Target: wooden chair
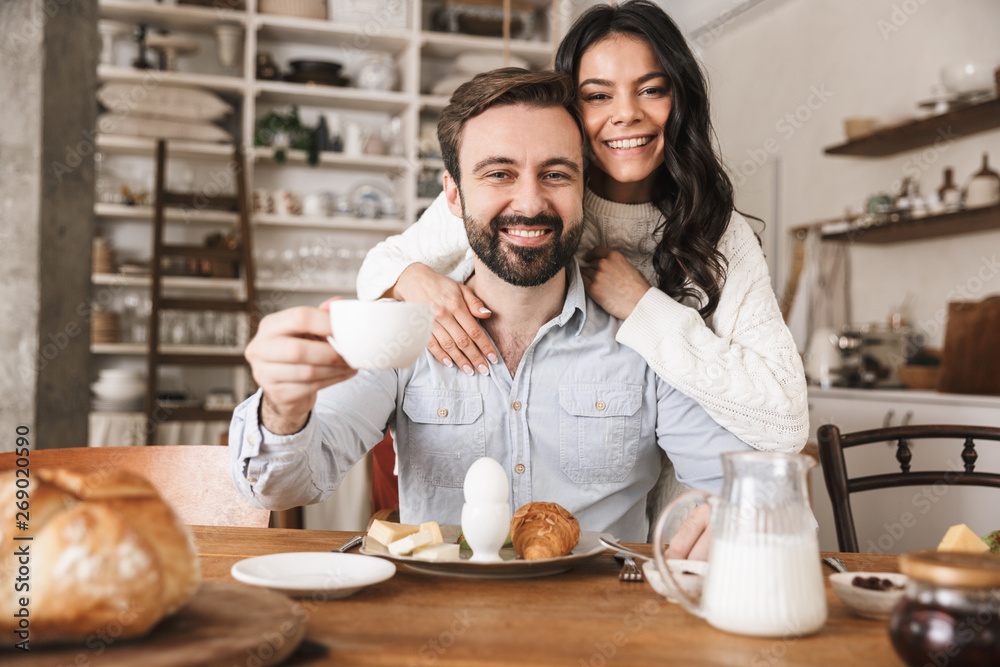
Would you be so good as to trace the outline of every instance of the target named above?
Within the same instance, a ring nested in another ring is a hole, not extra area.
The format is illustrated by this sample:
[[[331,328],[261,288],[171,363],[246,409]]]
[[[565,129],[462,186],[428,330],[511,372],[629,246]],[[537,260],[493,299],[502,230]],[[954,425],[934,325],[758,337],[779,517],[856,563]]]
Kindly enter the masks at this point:
[[[112,468],[132,471],[148,479],[186,524],[217,526],[268,527],[270,511],[250,506],[237,489],[230,475],[229,447],[209,445],[176,445],[172,446],[152,446],[48,449],[31,451],[29,456],[30,468],[59,467],[88,472]],[[17,457],[12,453],[2,453],[0,457],[0,472],[15,469]]]
[[[858,553],[859,549],[850,500],[851,493],[882,488],[931,485],[947,480],[947,484],[992,487],[1000,489],[1000,474],[974,471],[977,456],[975,440],[1000,440],[1000,428],[977,426],[951,425],[914,425],[875,429],[842,434],[837,426],[827,423],[818,429],[819,452],[826,484],[832,503],[839,547],[842,552]],[[910,449],[910,439],[955,438],[964,441],[961,457],[964,464],[964,471],[922,470],[911,473],[910,466],[913,455]],[[895,457],[901,472],[849,478],[845,465],[844,448],[881,443],[896,441]]]

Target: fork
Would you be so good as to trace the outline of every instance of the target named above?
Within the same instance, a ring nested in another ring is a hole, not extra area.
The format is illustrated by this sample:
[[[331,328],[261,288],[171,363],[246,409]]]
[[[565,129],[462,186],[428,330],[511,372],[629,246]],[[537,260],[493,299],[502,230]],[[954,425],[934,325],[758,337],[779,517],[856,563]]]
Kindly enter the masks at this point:
[[[632,556],[626,554],[624,557],[624,563],[619,575],[619,580],[625,582],[643,582],[643,576]]]
[[[331,550],[331,552],[335,552],[344,553],[351,549],[358,544],[362,542],[363,535],[356,535],[348,540],[341,546],[337,548]]]

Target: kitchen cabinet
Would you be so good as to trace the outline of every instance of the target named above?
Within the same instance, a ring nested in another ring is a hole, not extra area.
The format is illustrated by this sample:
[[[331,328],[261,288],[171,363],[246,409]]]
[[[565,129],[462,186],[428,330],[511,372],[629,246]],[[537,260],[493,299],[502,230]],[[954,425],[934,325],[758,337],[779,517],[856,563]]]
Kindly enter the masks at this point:
[[[910,487],[862,492],[851,496],[860,549],[867,552],[899,553],[936,546],[950,525],[964,522],[980,535],[1000,528],[995,509],[998,499],[996,489],[969,487],[952,487],[942,484],[929,489]],[[930,391],[900,390],[875,390],[809,387],[810,430],[814,441],[816,430],[823,424],[832,423],[847,432],[907,424],[950,424],[1000,426],[1000,397],[942,394]],[[963,465],[961,457],[962,443],[956,440],[911,441],[913,469],[961,470]],[[844,453],[850,475],[898,472],[894,442],[850,449]],[[837,545],[832,509],[821,469],[818,464],[810,473],[813,509],[820,526],[820,549],[836,551]],[[1000,472],[1000,447],[988,440],[977,444],[977,470]],[[909,527],[903,526],[906,513],[915,519]]]

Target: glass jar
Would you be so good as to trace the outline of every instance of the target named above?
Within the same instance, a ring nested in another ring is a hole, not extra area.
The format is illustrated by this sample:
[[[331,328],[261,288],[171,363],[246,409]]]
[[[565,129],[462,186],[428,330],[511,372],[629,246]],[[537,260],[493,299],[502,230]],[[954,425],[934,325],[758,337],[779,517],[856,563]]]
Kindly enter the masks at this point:
[[[900,556],[899,569],[910,578],[903,597],[895,609],[889,623],[889,633],[896,652],[909,665],[946,665],[956,667],[1000,664],[1000,558],[978,554],[930,551],[919,551]]]

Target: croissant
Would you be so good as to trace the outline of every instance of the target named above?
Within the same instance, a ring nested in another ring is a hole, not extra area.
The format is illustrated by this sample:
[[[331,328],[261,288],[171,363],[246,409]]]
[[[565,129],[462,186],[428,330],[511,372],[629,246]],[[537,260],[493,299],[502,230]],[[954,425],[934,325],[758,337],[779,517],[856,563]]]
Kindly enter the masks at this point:
[[[511,539],[515,551],[526,560],[531,560],[564,556],[570,553],[579,541],[580,533],[579,523],[573,515],[557,503],[551,502],[532,502],[521,507],[514,513],[511,523]]]

